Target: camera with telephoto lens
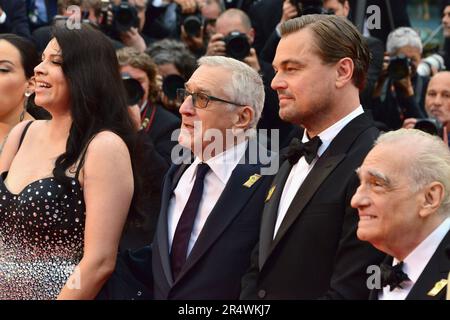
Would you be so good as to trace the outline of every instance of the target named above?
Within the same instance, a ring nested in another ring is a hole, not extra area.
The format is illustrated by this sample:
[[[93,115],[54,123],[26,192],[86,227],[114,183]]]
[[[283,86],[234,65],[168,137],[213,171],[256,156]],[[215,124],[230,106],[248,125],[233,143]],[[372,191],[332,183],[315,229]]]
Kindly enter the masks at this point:
[[[237,31],[233,31],[223,38],[226,46],[226,54],[227,56],[238,60],[242,60],[249,55],[251,47],[248,39],[246,34]]]
[[[304,15],[313,14],[333,14],[335,13],[331,10],[326,10],[323,6],[323,1],[321,0],[290,0],[290,3],[297,8],[298,14],[299,17]]]
[[[440,55],[435,53],[423,59],[422,59],[417,68],[417,72],[420,76],[429,77],[432,75],[432,68],[434,68],[438,71],[440,71],[445,70],[446,66],[445,66],[443,57]]]
[[[103,17],[102,20],[102,25],[105,26],[108,24],[108,20],[107,16],[110,11],[112,15],[112,20],[110,28],[114,31],[121,33],[129,30],[133,27],[138,28],[139,26],[139,19],[137,11],[134,5],[129,4],[127,0],[123,0],[119,5],[114,5],[111,0],[102,0],[102,9],[101,9]]]
[[[123,73],[122,75],[122,79],[127,95],[127,102],[128,106],[131,106],[139,103],[140,102],[144,95],[144,90],[141,85],[139,81],[133,78],[127,73]]]
[[[397,81],[402,79],[410,75],[411,60],[409,58],[402,54],[389,58],[388,73],[388,75],[391,80]]]
[[[427,118],[423,119],[418,119],[414,127],[414,128],[425,132],[434,135],[438,136],[442,138],[443,136],[443,124],[436,119],[434,118]]]
[[[192,14],[184,14],[183,15],[181,6],[178,6],[176,10],[178,24],[183,26],[185,31],[188,36],[193,37],[197,37],[200,35],[201,27],[202,27],[204,23],[204,19],[198,7],[197,7],[196,11]]]

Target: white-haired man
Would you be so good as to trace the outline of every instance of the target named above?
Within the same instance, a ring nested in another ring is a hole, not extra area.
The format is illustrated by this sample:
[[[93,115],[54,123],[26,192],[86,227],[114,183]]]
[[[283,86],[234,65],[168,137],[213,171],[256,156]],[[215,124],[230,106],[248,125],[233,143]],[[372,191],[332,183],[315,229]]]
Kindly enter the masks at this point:
[[[384,300],[423,299],[444,299],[447,285],[447,278],[450,267],[450,260],[447,253],[450,243],[450,152],[447,145],[439,138],[414,129],[402,129],[381,135],[374,148],[369,152],[362,165],[357,171],[361,183],[352,199],[352,207],[357,208],[360,217],[357,233],[358,238],[369,242],[378,249],[389,255],[381,266],[380,288],[372,290],[371,298]]]
[[[195,159],[190,165],[173,165],[166,176],[163,188],[161,211],[153,246],[152,262],[155,299],[238,299],[240,291],[240,279],[250,264],[250,254],[258,239],[260,221],[265,199],[271,176],[263,176],[261,161],[252,161],[254,150],[250,147],[254,141],[249,138],[248,130],[256,128],[264,102],[264,90],[262,81],[258,73],[242,62],[230,58],[215,56],[201,58],[197,69],[185,85],[185,89],[179,89],[179,98],[182,103],[179,110],[182,117],[182,124],[178,142],[193,152]],[[234,138],[230,140],[230,133]]]

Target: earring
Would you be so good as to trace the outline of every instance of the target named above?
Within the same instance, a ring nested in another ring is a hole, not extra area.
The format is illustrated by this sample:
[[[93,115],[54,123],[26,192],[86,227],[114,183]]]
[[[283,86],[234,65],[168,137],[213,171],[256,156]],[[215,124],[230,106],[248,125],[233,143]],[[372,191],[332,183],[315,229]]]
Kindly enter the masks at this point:
[[[29,98],[30,97],[32,93],[28,91],[26,91],[24,95],[25,95],[26,98]]]

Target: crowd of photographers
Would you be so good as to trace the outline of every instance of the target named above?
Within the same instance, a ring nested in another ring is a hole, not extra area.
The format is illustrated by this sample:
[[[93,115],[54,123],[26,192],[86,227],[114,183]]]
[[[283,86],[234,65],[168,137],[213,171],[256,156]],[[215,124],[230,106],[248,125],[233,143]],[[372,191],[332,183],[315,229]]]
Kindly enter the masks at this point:
[[[43,51],[51,36],[51,26],[60,23],[88,23],[96,26],[109,36],[116,48],[130,47],[150,55],[157,67],[157,78],[159,86],[155,88],[159,104],[178,116],[176,96],[176,89],[182,86],[196,68],[196,60],[202,56],[222,55],[243,61],[262,75],[266,90],[266,102],[259,128],[280,130],[281,147],[287,143],[296,129],[279,119],[277,95],[269,86],[274,75],[271,65],[280,36],[279,27],[280,23],[303,14],[314,13],[333,14],[346,17],[356,24],[363,21],[361,29],[369,45],[372,57],[367,82],[361,96],[363,107],[371,113],[378,126],[383,130],[399,129],[406,119],[426,119],[417,122],[419,126],[435,132],[441,131],[442,123],[426,110],[427,85],[432,75],[445,69],[446,64],[450,64],[448,56],[450,39],[450,7],[446,1],[441,2],[442,23],[445,40],[441,51],[424,54],[423,45],[418,33],[411,28],[406,9],[408,1],[365,1],[365,7],[361,9],[356,1],[338,0],[181,0],[28,0],[24,1],[0,0],[0,33],[12,32],[30,38],[36,43],[38,51]],[[375,27],[370,25],[367,7],[374,4],[381,9],[381,24]],[[143,110],[139,87],[132,77],[128,77],[130,94]],[[412,120],[408,120],[405,125],[410,126]]]
[[[364,88],[360,93],[363,108],[371,115],[379,128],[384,131],[414,127],[439,135],[447,141],[447,132],[450,127],[450,73],[443,72],[450,63],[450,1],[442,1],[442,23],[445,40],[441,50],[425,56],[422,42],[417,32],[411,28],[406,9],[408,1],[290,0],[59,0],[0,0],[0,33],[14,33],[32,39],[40,53],[50,40],[53,25],[62,23],[76,27],[76,23],[88,23],[100,29],[110,38],[117,50],[123,79],[127,88],[129,103],[133,110],[137,128],[150,134],[152,157],[155,163],[160,163],[160,171],[166,170],[170,164],[170,151],[173,144],[170,133],[180,126],[179,102],[176,93],[192,75],[197,65],[197,59],[203,56],[227,56],[243,61],[262,76],[265,89],[265,102],[258,129],[279,130],[279,148],[285,147],[298,132],[298,128],[280,119],[277,93],[270,87],[274,74],[272,63],[280,37],[280,23],[295,17],[311,13],[333,14],[347,18],[359,26],[368,44],[372,58]],[[367,7],[374,4],[380,7],[381,24],[371,25]],[[130,240],[126,247],[139,246],[152,238],[152,234],[147,232],[146,239]],[[153,211],[158,211],[157,204]]]

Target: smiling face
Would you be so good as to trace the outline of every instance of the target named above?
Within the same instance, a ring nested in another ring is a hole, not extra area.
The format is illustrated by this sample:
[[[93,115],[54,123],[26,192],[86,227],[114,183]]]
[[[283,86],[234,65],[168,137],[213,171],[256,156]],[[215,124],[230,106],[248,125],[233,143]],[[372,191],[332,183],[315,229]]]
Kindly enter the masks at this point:
[[[39,106],[43,107],[52,112],[70,109],[70,92],[67,81],[63,72],[62,65],[62,52],[56,39],[52,39],[47,46],[42,55],[42,61],[35,69],[36,92],[35,103]]]
[[[0,40],[0,118],[4,120],[9,116],[22,111],[24,102],[26,89],[28,84],[22,64],[19,50],[6,40]]]
[[[410,163],[411,157],[404,157],[405,153],[414,157],[414,149],[394,144],[376,145],[369,153],[357,172],[361,183],[351,201],[352,207],[358,209],[359,219],[357,235],[360,240],[367,241],[382,251],[390,253],[392,248],[401,247],[399,244],[406,242],[409,235],[414,235],[414,230],[418,230],[423,222],[419,213],[422,207],[424,195],[422,189],[415,192],[411,189],[414,185],[408,170]],[[398,153],[400,146],[404,152]]]

